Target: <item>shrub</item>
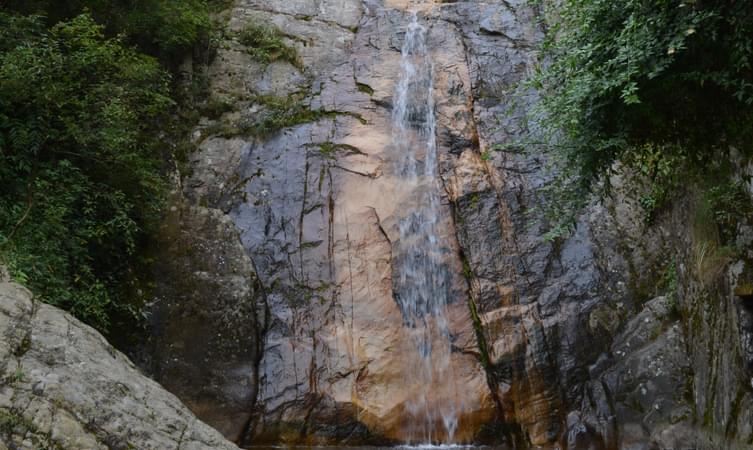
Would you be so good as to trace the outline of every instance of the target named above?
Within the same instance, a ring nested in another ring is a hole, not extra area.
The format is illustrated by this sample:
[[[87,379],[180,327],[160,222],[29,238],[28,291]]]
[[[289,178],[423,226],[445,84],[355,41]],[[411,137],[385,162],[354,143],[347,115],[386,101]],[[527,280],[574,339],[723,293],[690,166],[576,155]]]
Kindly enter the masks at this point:
[[[542,63],[528,83],[541,92],[540,101],[533,114],[544,130],[544,142],[562,173],[559,199],[571,202],[571,211],[581,204],[599,180],[608,188],[608,175],[615,162],[620,161],[645,174],[646,149],[656,153],[651,164],[656,163],[647,174],[654,186],[655,193],[642,200],[646,208],[655,209],[666,199],[679,175],[686,180],[707,177],[719,168],[713,163],[724,158],[731,145],[749,157],[753,144],[753,3],[746,0],[679,0],[643,1],[565,0],[546,4],[552,18],[542,48]]]
[[[106,329],[114,312],[129,308],[129,300],[122,287],[137,256],[144,237],[159,218],[164,186],[161,170],[165,155],[157,135],[173,103],[169,95],[169,77],[156,59],[138,52],[118,39],[105,37],[104,28],[87,15],[81,15],[47,29],[41,18],[16,16],[0,13],[0,180],[0,256],[18,280],[27,284],[44,300],[70,310],[80,318],[101,329]]]

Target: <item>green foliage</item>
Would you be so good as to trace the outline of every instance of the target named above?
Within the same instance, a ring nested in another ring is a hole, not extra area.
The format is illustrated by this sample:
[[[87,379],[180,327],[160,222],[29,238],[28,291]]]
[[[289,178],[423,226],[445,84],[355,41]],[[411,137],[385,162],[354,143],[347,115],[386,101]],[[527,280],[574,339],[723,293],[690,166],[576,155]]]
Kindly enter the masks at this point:
[[[543,236],[543,240],[547,242],[555,242],[558,240],[568,236],[573,230],[575,225],[570,222],[563,222],[555,225],[546,232]]]
[[[212,28],[209,10],[226,6],[226,2],[216,0],[209,3],[205,0],[132,0],[125,2],[118,0],[70,0],[63,2],[52,0],[8,0],[5,7],[9,10],[27,14],[38,14],[47,18],[47,25],[53,25],[60,21],[67,21],[85,12],[98,23],[103,25],[107,34],[111,36],[122,35],[125,43],[137,45],[141,50],[165,59],[176,59],[188,51],[192,50],[196,44],[209,39]]]
[[[733,240],[736,234],[737,226],[741,220],[750,219],[753,209],[743,184],[735,181],[728,181],[703,188],[703,193],[698,195],[694,207],[694,212],[692,224],[693,255],[694,267],[696,274],[703,285],[707,285],[719,279],[728,263],[740,254]]]
[[[673,195],[682,185],[685,181],[683,168],[687,167],[685,153],[682,148],[671,148],[667,145],[662,146],[648,143],[635,147],[629,154],[624,155],[623,162],[633,169],[638,181],[642,181],[645,186],[641,186],[641,193],[638,200],[646,214],[645,218],[648,223],[653,219],[656,212],[671,199]]]
[[[190,50],[200,41],[208,39],[211,26],[206,2],[201,0],[185,0],[175,1],[154,0],[142,1],[141,7],[129,10],[124,26],[125,32],[142,48],[154,47],[158,54],[173,57],[181,55]]]
[[[12,374],[10,379],[11,383],[15,383],[22,382],[24,381],[26,376],[21,365],[18,365],[16,369],[13,374]]]
[[[272,95],[256,95],[248,98],[252,106],[254,112],[239,119],[225,120],[221,118],[202,130],[205,136],[221,136],[226,138],[240,136],[266,138],[284,129],[307,123],[314,122],[322,119],[340,116],[349,116],[364,124],[368,123],[363,117],[356,113],[341,111],[331,111],[311,108],[307,100],[310,95],[310,91],[304,90],[284,97]],[[318,147],[323,156],[334,157],[334,152],[361,153],[356,147],[344,144],[337,144],[324,142],[312,145]]]
[[[330,117],[341,113],[318,110],[313,110],[303,101],[302,94],[293,94],[286,97],[280,97],[269,95],[261,95],[253,97],[252,102],[262,107],[260,112],[244,121],[234,125],[220,123],[206,130],[207,135],[219,135],[227,137],[242,135],[261,137],[267,137],[282,129],[305,123],[316,121],[324,117]],[[358,116],[358,120],[363,120]]]
[[[24,441],[29,442],[38,450],[64,450],[64,447],[53,440],[49,433],[44,433],[39,430],[34,421],[26,417],[20,412],[14,409],[8,409],[2,408],[0,411],[0,436],[6,442],[11,442],[22,438]]]
[[[5,409],[0,409],[0,432],[7,435],[12,433],[19,429],[23,430],[25,432],[31,431],[36,432],[36,427],[33,422],[14,411],[10,411]]]
[[[278,130],[300,124],[315,121],[327,113],[312,110],[308,105],[304,104],[298,96],[292,95],[287,97],[263,96],[257,96],[254,101],[265,106],[267,112],[262,121],[252,126],[249,132],[256,136],[265,136],[273,133]]]
[[[138,52],[117,38],[105,38],[104,28],[86,14],[47,28],[41,18],[16,16],[0,13],[0,180],[0,255],[18,281],[28,285],[42,299],[70,310],[80,318],[101,329],[106,329],[113,313],[129,307],[121,282],[128,277],[145,235],[158,219],[164,190],[161,170],[165,155],[157,137],[166,116],[173,106],[169,88],[169,77],[156,59]]]
[[[666,290],[666,294],[669,300],[670,310],[671,314],[675,316],[679,316],[679,279],[677,266],[675,257],[672,259],[666,270],[662,284],[663,284]]]
[[[728,181],[723,183],[710,186],[706,192],[704,200],[708,206],[706,207],[712,215],[712,219],[718,228],[720,238],[723,243],[730,243],[736,235],[738,224],[744,219],[750,219],[753,215],[753,205],[751,205],[750,197],[746,190],[745,185],[742,181]]]
[[[324,157],[331,159],[335,159],[336,155],[340,152],[347,154],[363,154],[359,149],[351,145],[347,144],[337,143],[328,141],[317,143],[311,145],[318,148],[320,154]]]
[[[238,38],[240,43],[247,47],[247,51],[257,60],[264,63],[270,63],[279,60],[284,60],[289,62],[298,67],[300,67],[296,50],[292,47],[287,45],[283,40],[284,35],[278,28],[259,22],[253,22],[248,25],[239,33]]]
[[[197,105],[195,112],[212,119],[220,118],[224,114],[234,110],[234,103],[229,99],[220,98],[210,95],[205,95],[206,100],[201,105]]]
[[[654,211],[669,198],[681,179],[687,180],[708,177],[710,162],[726,156],[730,145],[750,156],[753,139],[753,3],[746,0],[666,0],[650,2],[642,0],[607,1],[603,0],[564,0],[552,8],[552,22],[541,50],[543,63],[529,83],[542,93],[534,117],[544,130],[544,141],[560,171],[559,201],[571,202],[571,210],[581,204],[596,184],[608,188],[608,176],[616,161],[620,161],[646,178],[653,186],[640,202],[648,212]]]
[[[186,135],[194,100],[173,89],[165,67],[175,67],[188,52],[208,57],[215,37],[210,13],[230,6],[229,0],[77,0],[62,2],[50,0],[6,0],[0,7],[0,178],[0,261],[8,266],[17,280],[29,286],[41,299],[63,307],[104,331],[113,320],[139,315],[139,300],[133,294],[148,266],[144,250],[148,236],[159,218],[165,186],[163,168],[168,160],[182,158],[188,147],[174,136]],[[219,115],[228,106],[213,102],[205,107]],[[176,108],[175,98],[181,97],[181,108]]]
[[[359,92],[361,92],[371,96],[374,94],[374,89],[370,86],[366,84],[356,82],[356,86]]]

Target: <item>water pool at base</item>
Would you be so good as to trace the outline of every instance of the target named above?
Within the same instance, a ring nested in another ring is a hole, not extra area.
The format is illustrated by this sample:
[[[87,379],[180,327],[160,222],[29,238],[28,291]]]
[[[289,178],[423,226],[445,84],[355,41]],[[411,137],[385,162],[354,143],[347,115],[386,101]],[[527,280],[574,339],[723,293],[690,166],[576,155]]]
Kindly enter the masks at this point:
[[[309,446],[305,445],[274,445],[256,446],[246,447],[250,450],[511,450],[510,447],[499,445],[474,445],[452,444],[441,445],[427,444],[419,444],[417,445],[372,446],[323,446],[313,445]]]

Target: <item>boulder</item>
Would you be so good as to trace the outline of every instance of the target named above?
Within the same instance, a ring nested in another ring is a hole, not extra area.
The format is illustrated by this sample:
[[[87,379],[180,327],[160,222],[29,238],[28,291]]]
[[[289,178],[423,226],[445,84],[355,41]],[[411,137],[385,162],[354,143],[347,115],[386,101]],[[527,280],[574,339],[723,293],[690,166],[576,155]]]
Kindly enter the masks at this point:
[[[87,450],[96,449],[148,449],[161,450],[238,449],[218,432],[202,422],[172,394],[142,374],[127,357],[115,349],[96,331],[60,309],[34,300],[29,290],[0,277],[0,401],[0,448],[21,449],[58,448]]]

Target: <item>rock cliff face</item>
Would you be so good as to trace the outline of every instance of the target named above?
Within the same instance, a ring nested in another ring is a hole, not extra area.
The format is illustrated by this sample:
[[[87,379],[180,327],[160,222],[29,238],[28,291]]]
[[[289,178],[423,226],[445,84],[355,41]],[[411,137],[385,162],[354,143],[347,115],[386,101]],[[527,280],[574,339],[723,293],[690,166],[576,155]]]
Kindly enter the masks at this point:
[[[156,331],[152,337],[150,373],[172,392],[180,397],[197,414],[232,440],[240,440],[238,430],[244,428],[250,419],[257,392],[256,367],[261,356],[262,333],[265,317],[264,295],[258,283],[252,263],[243,249],[233,222],[221,211],[188,204],[175,195],[170,210],[156,241],[158,246],[157,278],[168,282],[158,284],[155,294],[158,300],[152,312],[152,322]]]
[[[415,389],[407,372],[419,357],[399,307],[399,274],[405,258],[397,221],[414,207],[415,195],[400,176],[390,128],[402,46],[411,8],[427,28],[427,48],[433,62],[439,173],[442,183],[439,230],[449,303],[452,378],[436,382],[436,399],[456,402],[459,424],[454,441],[505,441],[522,445],[562,445],[571,448],[640,448],[681,446],[687,443],[751,442],[751,322],[749,310],[733,293],[737,279],[709,291],[680,261],[693,261],[681,212],[651,227],[642,224],[637,206],[627,196],[589,206],[573,236],[555,244],[541,239],[546,225],[540,211],[542,189],[548,181],[544,157],[534,149],[494,149],[529,133],[523,118],[534,94],[516,91],[516,85],[532,67],[540,34],[535,13],[524,0],[437,3],[394,0],[237,0],[228,15],[228,30],[215,61],[202,73],[210,82],[211,102],[227,105],[226,111],[204,118],[194,134],[197,146],[167,227],[157,304],[153,374],[204,419],[241,444],[282,441],[359,443],[409,440],[403,425]],[[298,51],[299,61],[258,62],[239,41],[238,34],[254,23],[274,24]],[[659,284],[673,256],[679,267],[679,303],[645,287]],[[269,129],[282,108],[297,115],[280,129]]]
[[[27,290],[5,279],[5,274],[0,270],[0,395],[0,449],[68,449],[72,450],[117,449],[238,449],[235,445],[225,440],[220,433],[198,420],[176,397],[145,376],[121,353],[108,344],[96,331],[59,309],[34,301]]]

